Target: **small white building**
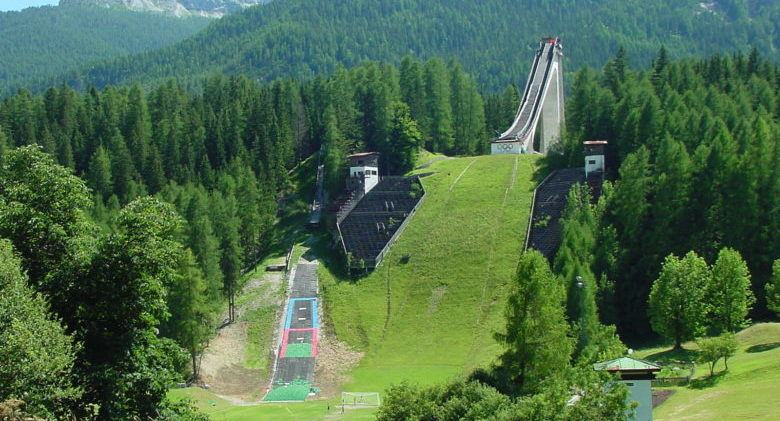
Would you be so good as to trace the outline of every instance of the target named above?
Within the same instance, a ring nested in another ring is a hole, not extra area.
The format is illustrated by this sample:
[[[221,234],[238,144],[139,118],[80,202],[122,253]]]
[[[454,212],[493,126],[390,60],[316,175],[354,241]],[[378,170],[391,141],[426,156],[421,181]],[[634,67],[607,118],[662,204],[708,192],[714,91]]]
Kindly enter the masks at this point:
[[[585,159],[585,175],[586,179],[591,173],[604,173],[605,169],[605,148],[608,142],[604,140],[596,140],[592,141],[587,141],[583,142]]]
[[[348,156],[350,168],[348,186],[352,189],[362,190],[362,193],[367,193],[377,185],[380,179],[378,170],[379,166],[379,153],[375,152],[364,152],[355,154]]]
[[[620,379],[619,382],[626,385],[629,390],[627,401],[630,404],[636,401],[637,405],[634,411],[634,416],[628,419],[631,421],[653,421],[652,408],[652,400],[651,383],[657,373],[661,370],[660,366],[649,362],[628,357],[623,357],[608,361],[594,364],[593,368],[598,371],[607,371],[611,373],[617,373]]]

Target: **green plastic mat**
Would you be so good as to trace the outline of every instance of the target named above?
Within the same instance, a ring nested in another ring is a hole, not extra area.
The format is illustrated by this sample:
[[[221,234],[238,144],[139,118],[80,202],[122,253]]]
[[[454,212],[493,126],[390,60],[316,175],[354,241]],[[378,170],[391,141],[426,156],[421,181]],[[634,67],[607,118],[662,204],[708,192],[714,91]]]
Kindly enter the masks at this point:
[[[294,357],[312,357],[312,344],[308,343],[291,343],[293,344],[288,344],[283,357],[287,358]]]
[[[287,385],[274,387],[266,396],[262,401],[304,401],[308,396],[311,391],[311,384],[307,381],[297,381]]]

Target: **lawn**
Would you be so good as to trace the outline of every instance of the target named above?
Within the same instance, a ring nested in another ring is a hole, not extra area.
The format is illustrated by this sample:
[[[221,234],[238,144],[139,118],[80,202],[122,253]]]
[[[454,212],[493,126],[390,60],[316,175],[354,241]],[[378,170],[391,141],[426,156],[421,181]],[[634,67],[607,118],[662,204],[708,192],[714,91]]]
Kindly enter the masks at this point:
[[[345,385],[346,391],[381,392],[388,386],[406,379],[421,384],[430,384],[465,374],[492,361],[500,350],[491,336],[503,326],[503,311],[508,286],[524,241],[534,183],[532,179],[537,159],[532,156],[480,156],[439,161],[421,172],[435,171],[434,175],[422,179],[427,192],[424,203],[376,272],[359,280],[340,279],[332,261],[320,267],[320,280],[326,302],[326,316],[339,339],[367,353],[359,367],[352,372],[352,381]],[[412,256],[405,265],[399,260],[406,254]]]
[[[357,280],[344,277],[337,255],[330,247],[330,236],[316,233],[304,245],[305,231],[295,228],[305,220],[302,209],[308,192],[296,194],[289,203],[294,214],[278,221],[279,231],[274,239],[274,249],[268,262],[279,260],[292,242],[297,242],[295,257],[310,249],[322,261],[319,271],[327,329],[340,340],[366,353],[359,366],[350,373],[352,379],[343,389],[347,391],[383,392],[386,387],[406,379],[419,384],[431,384],[466,374],[475,368],[489,364],[500,351],[493,338],[493,333],[502,328],[507,288],[523,245],[527,226],[538,156],[482,156],[442,160],[419,172],[436,172],[423,180],[427,193],[425,201],[403,234],[375,273]],[[189,398],[214,420],[373,420],[376,409],[340,410],[337,399],[296,403],[237,405],[206,390],[190,388],[170,391],[172,398]],[[258,309],[249,350],[261,349],[266,342],[261,336],[271,328],[273,323],[265,309]],[[291,178],[298,191],[305,183],[300,181],[307,169],[299,167]],[[264,356],[246,362],[253,367],[263,366]],[[400,263],[400,256],[411,255],[407,264]],[[237,298],[240,303],[253,298],[246,296]]]
[[[755,325],[739,333],[740,347],[737,354],[729,360],[729,371],[717,373],[724,368],[722,361],[717,364],[715,377],[710,378],[708,370],[703,366],[697,367],[697,376],[690,386],[684,387],[672,388],[675,392],[667,401],[654,410],[654,421],[686,420],[698,421],[733,420],[741,419],[760,420],[780,420],[780,342],[780,323],[764,323]],[[656,348],[639,352],[638,355],[652,359],[665,349]],[[684,347],[695,350],[695,344],[689,343]]]
[[[207,414],[214,421],[255,421],[259,420],[288,421],[317,421],[326,419],[336,421],[366,421],[374,419],[375,408],[347,409],[343,414],[337,400],[325,400],[296,403],[268,403],[245,405],[236,405],[205,390],[197,388],[173,389],[168,395],[173,399],[191,399],[197,408]]]

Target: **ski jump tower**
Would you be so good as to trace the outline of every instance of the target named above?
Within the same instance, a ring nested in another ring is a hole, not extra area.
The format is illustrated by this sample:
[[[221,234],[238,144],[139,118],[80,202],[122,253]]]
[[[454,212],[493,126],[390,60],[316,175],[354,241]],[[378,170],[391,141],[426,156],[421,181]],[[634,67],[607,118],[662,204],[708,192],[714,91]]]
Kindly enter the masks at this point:
[[[548,153],[553,146],[560,141],[565,121],[564,114],[564,93],[562,59],[563,55],[561,41],[556,38],[544,38],[540,43],[531,70],[515,119],[510,128],[503,133],[495,140],[491,142],[491,154]],[[538,128],[538,151],[534,145],[537,134]]]

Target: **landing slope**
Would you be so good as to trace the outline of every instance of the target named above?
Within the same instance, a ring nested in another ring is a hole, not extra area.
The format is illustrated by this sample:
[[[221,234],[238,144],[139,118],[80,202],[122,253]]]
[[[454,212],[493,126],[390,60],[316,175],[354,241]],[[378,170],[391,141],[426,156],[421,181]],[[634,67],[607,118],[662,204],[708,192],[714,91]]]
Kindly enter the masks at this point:
[[[323,265],[320,270],[327,316],[340,340],[366,352],[360,366],[351,373],[353,380],[344,387],[349,391],[382,391],[389,385],[406,379],[423,384],[434,383],[469,371],[492,361],[499,351],[492,337],[493,332],[501,328],[508,283],[514,271],[525,237],[534,182],[532,178],[538,158],[527,156],[480,156],[438,161],[423,171],[435,171],[434,175],[422,179],[427,191],[425,201],[401,237],[375,273],[357,281],[339,279]],[[408,263],[401,263],[403,255],[409,255]]]

